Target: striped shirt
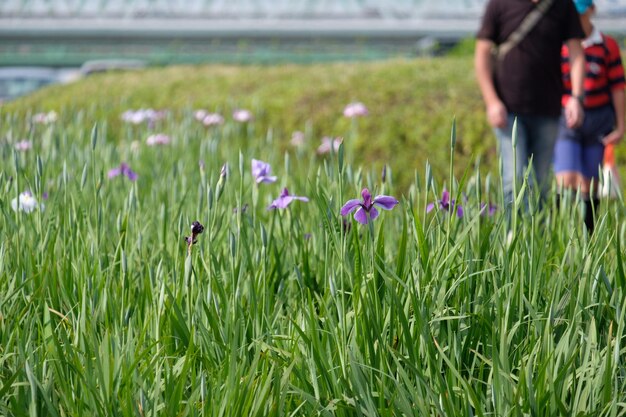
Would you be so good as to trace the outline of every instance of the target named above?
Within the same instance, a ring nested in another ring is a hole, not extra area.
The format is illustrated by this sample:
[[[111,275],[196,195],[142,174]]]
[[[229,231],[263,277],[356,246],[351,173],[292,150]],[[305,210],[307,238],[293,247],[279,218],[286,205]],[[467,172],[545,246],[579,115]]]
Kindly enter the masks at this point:
[[[624,89],[626,85],[619,47],[617,43],[612,37],[602,34],[595,27],[593,32],[583,43],[586,62],[586,74],[584,82],[585,97],[584,102],[584,108],[596,108],[612,104],[612,90]],[[565,106],[571,95],[571,83],[568,47],[564,45],[562,49],[562,60],[561,64],[564,92],[562,98],[562,105]]]

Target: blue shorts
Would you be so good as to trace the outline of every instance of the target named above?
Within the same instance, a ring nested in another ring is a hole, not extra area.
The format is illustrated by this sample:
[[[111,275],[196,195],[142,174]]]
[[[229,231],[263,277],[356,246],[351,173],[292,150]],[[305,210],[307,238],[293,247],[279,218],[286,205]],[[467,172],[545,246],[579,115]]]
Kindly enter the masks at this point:
[[[579,128],[573,129],[567,127],[563,114],[559,122],[559,130],[554,152],[554,173],[569,172],[577,172],[589,179],[598,178],[603,159],[604,149],[603,138],[613,130],[615,123],[615,115],[612,106],[606,106],[596,109],[586,109],[583,124]]]

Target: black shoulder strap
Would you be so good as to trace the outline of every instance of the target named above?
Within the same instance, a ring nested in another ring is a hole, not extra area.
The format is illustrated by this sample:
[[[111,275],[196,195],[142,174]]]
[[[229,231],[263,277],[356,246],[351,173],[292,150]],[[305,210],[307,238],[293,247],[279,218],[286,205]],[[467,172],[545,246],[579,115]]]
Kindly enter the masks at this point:
[[[536,25],[545,14],[552,4],[554,0],[542,0],[523,20],[515,31],[509,36],[507,40],[498,46],[497,53],[497,59],[502,60],[507,53],[521,42],[526,36]]]

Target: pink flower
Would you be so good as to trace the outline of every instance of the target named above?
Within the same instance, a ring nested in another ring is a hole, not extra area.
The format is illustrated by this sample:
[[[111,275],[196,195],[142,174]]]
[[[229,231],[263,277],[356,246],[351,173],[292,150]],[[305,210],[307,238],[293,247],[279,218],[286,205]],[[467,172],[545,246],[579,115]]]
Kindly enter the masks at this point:
[[[364,104],[360,102],[354,102],[347,105],[344,110],[343,113],[344,116],[350,118],[361,117],[366,116],[369,114],[368,110]]]
[[[330,153],[331,149],[335,152],[337,152],[343,140],[343,137],[337,137],[333,139],[326,136],[322,138],[321,145],[318,147],[317,152],[319,154],[323,154]]]
[[[204,125],[208,127],[213,126],[221,125],[224,123],[224,119],[220,114],[216,113],[209,113],[204,117],[202,121]]]
[[[14,148],[18,151],[24,152],[29,150],[32,149],[32,141],[28,140],[22,140],[15,143]]]
[[[238,122],[242,123],[249,122],[253,119],[253,115],[252,114],[249,110],[242,109],[238,109],[233,112],[233,119]]]
[[[295,131],[292,135],[291,141],[290,142],[292,146],[299,147],[303,145],[304,145],[305,139],[305,135],[303,132],[299,131]]]
[[[156,134],[148,137],[146,141],[146,144],[150,146],[161,145],[165,145],[169,144],[171,140],[170,137],[164,134]]]
[[[49,124],[54,123],[57,119],[58,117],[56,112],[52,111],[51,111],[47,113],[38,113],[34,115],[32,119],[34,123],[43,124]]]
[[[123,121],[133,124],[137,125],[146,122],[153,124],[157,121],[165,118],[167,114],[167,110],[156,110],[149,108],[148,109],[130,110],[123,113],[121,117]]]
[[[200,110],[196,110],[194,114],[195,119],[201,122],[202,122],[207,115],[208,113],[207,111],[203,109],[198,109]]]

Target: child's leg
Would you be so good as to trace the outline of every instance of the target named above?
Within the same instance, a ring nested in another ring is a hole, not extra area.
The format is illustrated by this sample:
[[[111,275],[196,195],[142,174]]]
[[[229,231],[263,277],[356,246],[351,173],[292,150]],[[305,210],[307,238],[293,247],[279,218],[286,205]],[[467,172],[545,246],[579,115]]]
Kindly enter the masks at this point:
[[[561,124],[554,152],[554,168],[558,192],[560,193],[565,189],[570,189],[576,192],[583,179],[583,148],[575,130],[570,129]]]
[[[585,197],[585,224],[589,233],[593,233],[595,225],[595,214],[599,205],[598,193],[599,181],[599,174],[602,164],[605,152],[605,147],[600,141],[583,146],[583,180],[581,184],[581,191]]]

